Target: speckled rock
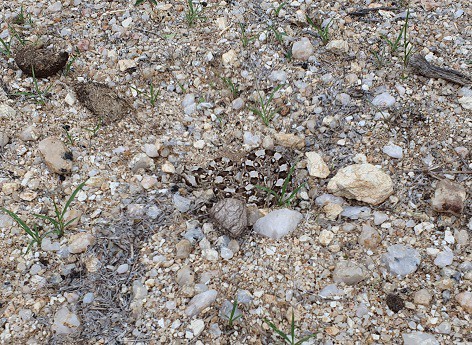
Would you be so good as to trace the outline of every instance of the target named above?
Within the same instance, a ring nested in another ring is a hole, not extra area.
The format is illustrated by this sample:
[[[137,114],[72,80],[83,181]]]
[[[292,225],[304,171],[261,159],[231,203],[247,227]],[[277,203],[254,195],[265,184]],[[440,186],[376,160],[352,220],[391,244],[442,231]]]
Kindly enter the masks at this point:
[[[53,137],[49,137],[39,142],[38,148],[43,158],[45,163],[52,172],[59,174],[69,174],[72,170],[72,163],[73,157],[72,153],[68,150],[62,141],[57,138]]]

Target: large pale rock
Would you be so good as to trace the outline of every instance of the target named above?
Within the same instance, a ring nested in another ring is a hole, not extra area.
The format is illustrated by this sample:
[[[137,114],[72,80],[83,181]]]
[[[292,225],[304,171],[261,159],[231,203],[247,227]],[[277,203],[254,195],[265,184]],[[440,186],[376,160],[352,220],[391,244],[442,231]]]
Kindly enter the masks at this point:
[[[247,229],[248,223],[248,219],[246,203],[240,200],[231,198],[227,198],[219,201],[214,205],[210,211],[211,217],[215,219],[219,226],[227,232],[233,237],[239,237]]]
[[[274,239],[279,239],[284,236],[294,231],[299,223],[302,219],[303,215],[299,212],[291,210],[285,208],[285,209],[276,210],[271,212],[264,217],[257,220],[253,227],[255,232],[261,235]]]
[[[52,330],[59,334],[68,334],[72,333],[77,330],[80,325],[80,321],[77,315],[69,310],[66,305],[58,310],[54,316],[54,320],[52,326],[51,325]]]
[[[73,157],[71,152],[67,149],[63,142],[57,138],[53,137],[49,137],[39,142],[39,150],[45,162],[49,169],[55,173],[60,174],[67,174],[71,172],[72,168],[72,161]]]
[[[334,40],[330,42],[326,45],[326,49],[331,52],[335,54],[340,55],[347,54],[349,50],[349,46],[347,42],[343,40]]]
[[[303,60],[308,60],[308,59],[314,52],[314,48],[309,39],[305,37],[298,41],[293,44],[292,49],[292,55],[294,59]]]
[[[409,246],[399,244],[395,244],[397,245],[392,245],[387,248],[387,253],[383,254],[380,260],[386,265],[389,272],[398,276],[403,277],[407,275],[416,271],[421,262],[421,256],[419,252],[415,249]]]
[[[76,254],[79,253],[85,252],[89,246],[93,245],[95,242],[95,238],[92,234],[84,233],[78,233],[71,236],[69,242],[70,243],[68,247],[70,253]]]
[[[403,333],[402,336],[404,343],[402,344],[407,345],[439,345],[439,343],[437,339],[432,334],[415,331],[414,332],[408,333]]]
[[[437,184],[434,196],[432,199],[432,206],[435,211],[439,212],[450,213],[455,215],[459,215],[462,213],[464,206],[464,202],[466,198],[466,192],[465,188],[461,185],[457,183],[452,182],[448,180],[440,180]]]
[[[330,173],[329,167],[327,165],[324,161],[322,157],[317,152],[311,151],[313,152],[306,152],[305,154],[307,157],[307,168],[310,176],[312,176],[320,178],[326,178]]]
[[[393,184],[391,178],[381,170],[370,164],[366,163],[367,164],[357,164],[351,165],[340,170],[338,172],[328,183],[328,191],[336,195],[365,202],[374,205],[378,205],[387,199],[393,192]]]

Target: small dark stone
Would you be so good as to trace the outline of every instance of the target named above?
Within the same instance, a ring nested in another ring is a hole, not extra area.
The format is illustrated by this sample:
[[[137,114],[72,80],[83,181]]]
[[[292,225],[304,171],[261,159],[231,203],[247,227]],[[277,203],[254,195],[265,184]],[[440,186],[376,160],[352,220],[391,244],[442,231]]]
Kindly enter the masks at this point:
[[[62,182],[64,182],[66,178],[64,175],[59,175],[59,180]]]
[[[397,294],[396,294],[390,293],[392,294],[388,294],[386,298],[386,303],[389,309],[394,312],[397,313],[405,307],[405,304],[402,298]]]
[[[63,158],[66,160],[73,160],[73,155],[71,151],[67,151],[66,153],[65,151]]]

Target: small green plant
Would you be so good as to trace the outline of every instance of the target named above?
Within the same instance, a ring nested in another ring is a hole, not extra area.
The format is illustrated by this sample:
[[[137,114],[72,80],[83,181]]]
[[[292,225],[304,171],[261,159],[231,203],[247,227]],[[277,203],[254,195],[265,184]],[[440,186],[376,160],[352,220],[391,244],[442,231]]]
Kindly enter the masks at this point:
[[[383,35],[381,36],[384,40],[390,47],[390,52],[392,55],[396,52],[397,52],[401,45],[402,39],[402,38],[406,39],[408,27],[409,14],[410,14],[409,10],[408,8],[407,12],[404,25],[402,26],[400,31],[395,40],[390,40],[387,36]]]
[[[38,104],[45,105],[46,101],[46,98],[50,92],[51,88],[52,90],[52,85],[48,86],[45,90],[40,89],[37,78],[35,76],[34,67],[32,67],[32,71],[33,85],[34,90],[33,92],[29,91],[13,93],[14,96],[24,96],[28,98],[34,98]]]
[[[331,19],[328,23],[328,24],[323,27],[322,22],[321,20],[313,19],[306,15],[306,20],[309,25],[316,30],[322,41],[323,45],[326,45],[329,41],[329,29],[331,25],[333,20]]]
[[[280,4],[274,11],[275,15],[278,17],[281,10],[287,3],[288,2],[284,2]]]
[[[250,42],[254,41],[255,39],[254,37],[250,37],[247,35],[246,28],[245,24],[241,23],[239,23],[240,30],[241,36],[241,40],[243,47],[247,47],[248,46]]]
[[[103,121],[104,120],[100,117],[97,122],[94,128],[85,128],[85,130],[91,133],[90,139],[95,137],[100,129],[101,129]]]
[[[144,94],[147,99],[149,99],[150,102],[152,106],[155,106],[157,102],[158,97],[160,93],[161,92],[157,89],[156,89],[155,85],[151,82],[149,87],[149,91],[147,93],[144,91],[137,88],[133,86],[131,86],[132,89],[136,91],[138,95]]]
[[[69,131],[70,130],[70,126],[68,125],[64,125],[63,128],[65,132],[66,137],[70,145],[73,146],[74,144],[74,140]]]
[[[70,73],[73,63],[75,62],[80,55],[80,52],[78,48],[76,46],[74,52],[69,58],[69,59],[66,64],[65,68],[63,72],[63,75],[66,76]]]
[[[17,214],[3,207],[0,208],[0,209],[11,217],[31,238],[31,240],[27,248],[26,254],[27,253],[28,253],[31,248],[35,243],[39,246],[41,245],[42,240],[45,235],[40,235],[38,230],[38,226],[35,222],[32,227],[28,226]]]
[[[32,14],[26,13],[26,15],[23,6],[20,7],[20,12],[13,18],[12,23],[18,25],[22,25],[27,24],[31,26],[33,25],[33,21],[31,15]]]
[[[268,25],[268,30],[273,32],[274,34],[274,36],[279,43],[279,44],[283,44],[283,37],[288,35],[284,32],[281,32],[273,26],[272,25]]]
[[[233,328],[234,324],[235,321],[242,317],[242,314],[237,315],[236,313],[238,309],[238,303],[237,298],[236,298],[233,303],[231,312],[229,316],[228,322],[228,326],[229,328]]]
[[[373,54],[377,68],[381,68],[384,66],[387,59],[387,55],[386,50],[384,45],[382,45],[382,48],[376,51],[375,50],[371,50],[372,55]]]
[[[35,217],[45,220],[49,222],[53,225],[54,229],[44,235],[44,236],[50,233],[55,233],[58,237],[62,237],[66,228],[78,218],[76,217],[66,222],[65,216],[71,204],[74,200],[76,196],[79,192],[85,185],[87,181],[85,181],[80,184],[77,187],[73,192],[65,204],[61,211],[53,197],[54,213],[56,214],[52,217],[45,215],[38,214],[34,214]]]
[[[410,12],[409,8],[406,15],[405,22],[405,23],[402,29],[403,29],[403,65],[405,69],[408,64],[413,51],[413,46],[409,40],[407,33],[408,27],[408,23]]]
[[[155,0],[136,0],[135,4],[133,5],[138,6],[143,3],[147,1],[151,6],[152,8],[155,5],[157,5],[157,1]]]
[[[298,192],[303,186],[305,184],[302,184],[296,188],[288,195],[287,189],[292,177],[294,171],[297,164],[294,164],[290,169],[288,174],[285,179],[280,192],[278,192],[270,188],[264,186],[256,185],[255,187],[268,193],[269,194],[274,196],[277,204],[277,206],[289,206]]]
[[[264,318],[264,322],[278,335],[283,338],[286,343],[292,345],[300,345],[307,341],[317,335],[315,334],[317,333],[311,334],[302,338],[297,341],[295,337],[295,320],[293,308],[292,310],[291,323],[290,334],[286,334],[281,330],[273,323],[266,318]]]
[[[11,51],[11,43],[10,41],[6,41],[1,38],[0,39],[0,43],[1,45],[0,50],[0,54],[4,55],[8,58],[11,57],[12,52]]]
[[[232,78],[221,77],[222,80],[226,86],[227,86],[230,91],[233,98],[234,99],[236,99],[240,94],[239,86],[230,79]]]
[[[8,25],[8,30],[11,36],[12,37],[16,38],[21,45],[24,46],[26,45],[27,40],[22,37],[12,25]]]
[[[265,125],[268,126],[275,115],[277,111],[271,104],[275,94],[278,91],[283,87],[283,84],[277,86],[268,97],[263,97],[260,91],[258,91],[258,96],[259,108],[250,108],[250,111],[254,114],[260,117]]]
[[[206,18],[202,15],[203,9],[204,8],[200,5],[195,6],[192,0],[187,0],[188,5],[188,9],[186,13],[186,18],[187,24],[191,27],[195,25],[197,21],[204,21]]]

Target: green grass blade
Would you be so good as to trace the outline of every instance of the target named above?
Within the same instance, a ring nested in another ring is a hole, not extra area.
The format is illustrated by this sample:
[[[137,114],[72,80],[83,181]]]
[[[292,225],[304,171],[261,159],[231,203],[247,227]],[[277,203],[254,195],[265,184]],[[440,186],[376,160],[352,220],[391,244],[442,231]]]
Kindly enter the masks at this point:
[[[277,193],[273,190],[269,188],[259,185],[255,185],[254,187],[258,189],[262,190],[270,194],[275,196],[276,197],[277,197]]]
[[[61,215],[64,216],[64,215],[67,211],[70,205],[73,201],[78,193],[85,185],[87,181],[86,179],[85,181],[78,185],[78,186],[71,195],[67,201],[64,207]]]
[[[265,321],[274,332],[275,332],[285,340],[290,343],[290,340],[285,333],[278,329],[275,324],[274,324],[268,320],[269,319],[264,318],[264,323]]]
[[[304,337],[295,343],[295,345],[300,345],[312,338],[316,336],[316,333],[309,335]]]
[[[295,340],[295,325],[294,312],[292,307],[291,320],[291,344],[294,344]]]
[[[35,237],[36,239],[36,233],[20,218],[13,212],[3,207],[2,206],[1,210],[8,214],[24,231],[31,237],[34,239]]]
[[[49,221],[54,227],[58,227],[59,226],[59,222],[55,219],[49,216],[45,215],[37,214],[33,214],[33,216],[34,216],[41,219]]]

